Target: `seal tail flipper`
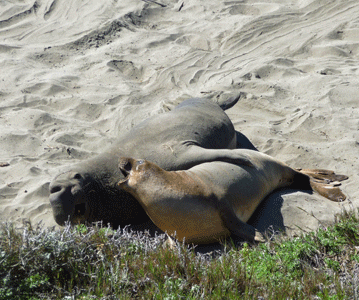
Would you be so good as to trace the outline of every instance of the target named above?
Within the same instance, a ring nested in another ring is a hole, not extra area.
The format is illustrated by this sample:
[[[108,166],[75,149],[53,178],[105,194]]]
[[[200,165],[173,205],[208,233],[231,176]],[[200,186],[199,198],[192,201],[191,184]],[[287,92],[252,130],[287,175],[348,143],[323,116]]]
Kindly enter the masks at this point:
[[[299,169],[298,171],[302,174],[309,176],[309,181],[310,189],[314,191],[328,199],[336,202],[340,202],[345,201],[346,197],[339,187],[342,184],[339,182],[348,179],[348,176],[344,175],[340,175],[330,170],[318,169]]]

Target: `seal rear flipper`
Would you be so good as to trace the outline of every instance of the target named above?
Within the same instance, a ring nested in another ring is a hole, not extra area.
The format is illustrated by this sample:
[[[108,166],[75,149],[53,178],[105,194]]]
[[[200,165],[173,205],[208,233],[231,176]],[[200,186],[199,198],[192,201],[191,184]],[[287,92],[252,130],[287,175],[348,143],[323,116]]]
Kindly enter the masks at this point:
[[[307,175],[313,179],[314,179],[319,182],[325,183],[329,183],[339,181],[344,181],[344,180],[348,179],[348,176],[344,175],[335,174],[335,172],[330,170],[320,169],[299,169],[300,172]]]
[[[336,175],[333,171],[325,170],[301,170],[297,171],[294,177],[293,182],[289,187],[296,189],[311,190],[316,192],[322,196],[332,201],[339,202],[345,201],[346,197],[339,187],[341,184],[339,181],[347,179],[348,177],[344,175]],[[320,173],[321,177],[315,176]]]
[[[240,98],[245,96],[246,94],[243,92],[238,93],[233,96],[230,96],[231,94],[221,92],[214,97],[214,101],[224,110],[230,109],[232,107],[238,102]]]
[[[339,187],[331,184],[324,184],[314,180],[310,180],[310,184],[313,190],[314,191],[328,199],[337,202],[341,202],[345,200],[346,198],[345,194],[343,193]]]
[[[258,151],[258,150],[252,143],[243,133],[236,131],[236,149],[247,149],[251,150]]]

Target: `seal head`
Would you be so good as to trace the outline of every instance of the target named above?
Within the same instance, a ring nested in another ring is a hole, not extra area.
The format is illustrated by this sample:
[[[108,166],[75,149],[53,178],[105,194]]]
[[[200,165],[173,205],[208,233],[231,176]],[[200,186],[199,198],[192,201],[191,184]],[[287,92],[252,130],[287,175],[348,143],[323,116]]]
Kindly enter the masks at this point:
[[[55,221],[62,226],[68,221],[73,224],[84,223],[89,223],[101,221],[106,225],[109,224],[115,228],[131,224],[137,224],[149,221],[149,219],[137,201],[128,193],[115,187],[116,183],[112,178],[123,178],[122,173],[118,171],[118,167],[112,162],[117,160],[117,158],[108,154],[106,159],[96,159],[96,162],[91,161],[82,165],[73,167],[73,170],[61,174],[56,177],[50,185],[50,195],[49,199],[51,204]]]

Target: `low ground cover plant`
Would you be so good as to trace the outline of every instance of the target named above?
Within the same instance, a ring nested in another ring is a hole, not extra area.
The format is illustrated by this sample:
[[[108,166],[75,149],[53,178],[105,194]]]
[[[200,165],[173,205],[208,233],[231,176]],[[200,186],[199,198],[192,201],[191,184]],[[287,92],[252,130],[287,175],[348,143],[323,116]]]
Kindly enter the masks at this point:
[[[40,225],[33,226],[28,223],[19,229],[12,223],[2,223],[0,230],[0,299],[358,299],[359,247],[359,226],[357,214],[353,212],[343,212],[334,224],[295,238],[275,237],[268,242],[255,245],[226,241],[223,245],[223,250],[199,254],[195,249],[179,243],[172,249],[163,246],[166,239],[165,235],[151,237],[145,233],[133,232],[127,228],[116,230],[98,225],[90,227],[79,225],[74,227],[68,226],[61,230],[46,228]]]

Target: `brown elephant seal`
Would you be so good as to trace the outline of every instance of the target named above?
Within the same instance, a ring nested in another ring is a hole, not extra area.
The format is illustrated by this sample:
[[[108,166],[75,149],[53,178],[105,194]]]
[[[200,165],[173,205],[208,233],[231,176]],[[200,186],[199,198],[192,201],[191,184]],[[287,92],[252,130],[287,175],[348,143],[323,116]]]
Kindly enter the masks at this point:
[[[233,163],[218,161],[199,164],[185,171],[166,171],[155,164],[144,160],[137,160],[130,158],[121,158],[119,164],[119,168],[126,178],[120,180],[118,184],[119,188],[126,190],[136,198],[154,223],[162,230],[182,241],[189,243],[201,244],[215,242],[231,234],[250,241],[262,239],[261,235],[251,226],[246,223],[264,198],[274,190],[285,187],[292,187],[297,189],[314,190],[333,201],[343,201],[345,196],[338,187],[330,183],[334,181],[343,180],[348,177],[341,175],[337,175],[332,172],[324,170],[309,170],[308,175],[293,169],[281,162],[265,154],[256,151],[243,149],[227,150],[228,157]],[[238,157],[246,158],[246,165],[242,164]],[[310,176],[320,173],[315,179]]]
[[[113,227],[142,223],[149,220],[146,214],[137,201],[128,193],[115,187],[116,182],[123,175],[118,169],[117,162],[120,157],[129,156],[136,158],[144,158],[154,162],[164,169],[169,170],[182,170],[207,161],[226,159],[222,149],[236,148],[237,144],[246,142],[238,141],[236,132],[232,123],[223,110],[232,106],[238,101],[240,95],[224,101],[219,105],[208,99],[190,99],[183,102],[170,112],[156,115],[142,122],[120,137],[107,151],[93,158],[70,167],[68,171],[57,176],[50,184],[50,200],[55,220],[59,225],[63,225],[68,220],[73,223],[102,221],[106,224],[110,223]]]

